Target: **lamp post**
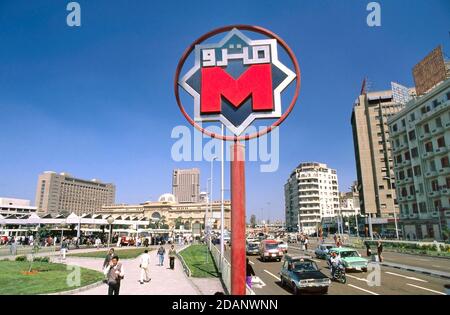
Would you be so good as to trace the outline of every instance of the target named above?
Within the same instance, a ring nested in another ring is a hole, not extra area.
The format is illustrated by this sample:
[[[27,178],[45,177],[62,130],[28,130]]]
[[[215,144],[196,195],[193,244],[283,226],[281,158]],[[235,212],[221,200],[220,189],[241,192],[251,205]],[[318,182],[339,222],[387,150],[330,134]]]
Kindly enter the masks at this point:
[[[109,225],[109,229],[108,242],[108,248],[110,247],[111,239],[112,229],[112,225],[114,221],[114,218],[111,216],[107,218],[107,221]]]
[[[393,209],[395,226],[396,236],[397,240],[399,240],[398,228],[397,223],[397,218],[395,209],[395,205]],[[389,186],[389,190],[392,191],[392,179],[389,177],[384,177],[382,178],[388,180]]]
[[[221,141],[221,230],[220,251],[220,267],[222,271],[222,268],[224,256],[224,225],[225,221],[224,214],[224,141]],[[224,134],[224,126],[225,125],[221,124],[221,129],[222,137]]]

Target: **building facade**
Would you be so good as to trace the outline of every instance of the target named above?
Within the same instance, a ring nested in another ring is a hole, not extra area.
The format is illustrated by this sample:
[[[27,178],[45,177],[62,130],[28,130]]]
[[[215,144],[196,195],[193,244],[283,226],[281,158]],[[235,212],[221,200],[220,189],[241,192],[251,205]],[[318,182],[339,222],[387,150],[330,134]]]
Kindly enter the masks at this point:
[[[119,205],[103,206],[99,214],[105,214],[127,216],[132,215],[143,216],[149,219],[150,221],[164,225],[167,224],[170,229],[177,228],[182,225],[186,229],[190,229],[193,223],[200,223],[204,227],[207,217],[210,218],[211,225],[213,229],[220,229],[221,205],[221,201],[213,201],[211,213],[210,206],[207,202],[191,203],[178,203],[174,195],[170,194],[164,194],[155,202],[149,201],[136,205]],[[231,205],[230,201],[224,201],[224,229],[231,229]]]
[[[338,180],[336,170],[328,168],[326,164],[313,162],[302,163],[293,171],[284,187],[285,191],[285,208],[286,228],[290,231],[301,231],[308,234],[315,233],[322,224],[323,219],[330,219],[335,216],[335,212],[339,207]]]
[[[172,194],[176,197],[177,202],[182,203],[196,203],[200,201],[200,170],[196,168],[191,169],[177,169],[173,170],[172,181]]]
[[[411,239],[440,238],[440,232],[442,228],[450,226],[450,149],[450,79],[447,79],[424,95],[409,102],[405,108],[388,121],[392,139],[396,188],[400,209],[400,222],[404,229],[404,236]]]
[[[35,204],[39,214],[69,214],[73,212],[78,215],[89,213],[95,213],[101,210],[102,205],[111,205],[115,203],[115,185],[110,183],[103,183],[97,179],[87,180],[76,178],[66,173],[62,173],[58,174],[50,171],[39,174],[37,186]]]
[[[364,214],[374,217],[392,217],[395,210],[398,214],[398,206],[396,198],[392,155],[387,122],[388,118],[394,115],[404,108],[404,104],[398,103],[393,100],[392,90],[387,91],[371,92],[362,92],[355,102],[353,109],[351,118],[357,174],[358,187],[361,211]],[[413,89],[409,93],[414,94]]]
[[[38,212],[37,211],[36,207],[32,206],[30,200],[10,198],[0,197],[0,215],[5,216],[15,215],[16,216],[27,215]]]
[[[340,192],[339,195],[339,215],[341,215],[344,217],[349,217],[357,215],[360,215],[359,194],[357,188],[357,183],[356,183],[352,186],[352,190],[349,192]]]

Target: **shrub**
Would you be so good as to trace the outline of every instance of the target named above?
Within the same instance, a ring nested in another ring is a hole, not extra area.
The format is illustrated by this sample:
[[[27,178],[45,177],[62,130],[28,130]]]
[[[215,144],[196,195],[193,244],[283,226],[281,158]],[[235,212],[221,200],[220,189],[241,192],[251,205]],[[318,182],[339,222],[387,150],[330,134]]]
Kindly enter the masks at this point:
[[[27,259],[27,257],[25,256],[17,256],[15,259],[15,261],[26,261]]]
[[[50,262],[50,258],[48,257],[35,257],[34,260],[34,262],[41,262],[48,263]]]

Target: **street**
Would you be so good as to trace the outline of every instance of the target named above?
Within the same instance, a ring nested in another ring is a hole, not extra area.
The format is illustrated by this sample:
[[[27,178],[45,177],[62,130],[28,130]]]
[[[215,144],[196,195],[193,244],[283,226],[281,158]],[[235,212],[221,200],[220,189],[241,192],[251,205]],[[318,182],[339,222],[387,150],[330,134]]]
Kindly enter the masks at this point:
[[[370,272],[347,272],[347,283],[343,284],[335,282],[332,282],[329,288],[328,294],[333,295],[445,295],[444,285],[450,283],[450,281],[443,278],[423,274],[384,266],[381,266],[380,286],[369,286],[367,278]],[[258,256],[248,256],[251,264],[257,276],[261,279],[263,283],[262,287],[256,286],[252,288],[256,295],[288,295],[293,294],[290,289],[281,287],[279,273],[283,262],[272,261],[270,262],[262,262]],[[383,253],[386,262],[389,262],[448,272],[450,271],[450,260],[447,259],[403,254],[388,252]],[[289,244],[288,254],[295,256],[298,255],[306,255],[311,256],[325,275],[330,276],[330,271],[325,260],[315,258],[314,252],[315,246],[315,241],[311,241],[308,252],[301,250],[299,244]],[[229,259],[231,250],[227,250],[226,254]],[[358,250],[361,255],[365,258],[365,252]]]

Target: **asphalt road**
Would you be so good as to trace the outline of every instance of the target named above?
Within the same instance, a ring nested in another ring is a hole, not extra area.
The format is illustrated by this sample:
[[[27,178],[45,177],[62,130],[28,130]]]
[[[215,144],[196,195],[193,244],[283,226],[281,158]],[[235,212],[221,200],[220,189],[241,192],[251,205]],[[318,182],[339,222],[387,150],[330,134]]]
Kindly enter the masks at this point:
[[[367,278],[370,272],[347,272],[347,284],[332,282],[329,288],[328,294],[335,295],[445,295],[445,290],[444,285],[450,283],[450,280],[409,271],[405,271],[389,267],[381,266],[380,281],[380,286],[369,286]],[[248,256],[256,275],[262,280],[263,286],[259,288],[255,287],[253,289],[256,295],[287,295],[292,294],[290,289],[281,287],[279,276],[282,262],[264,262],[260,261],[259,256]],[[399,263],[408,264],[416,262],[421,265],[426,262],[415,259],[422,256],[404,255],[407,256],[414,256],[402,258],[402,254],[397,254],[394,258]],[[306,253],[295,244],[289,245],[288,252],[292,255],[306,255],[313,256],[310,252]],[[313,258],[326,276],[330,276],[330,271],[327,266],[325,260]],[[433,263],[437,259],[440,264],[446,266],[447,261],[442,261],[438,258],[429,258]],[[359,251],[364,257],[366,252]],[[226,255],[230,254],[230,250],[226,250]]]

